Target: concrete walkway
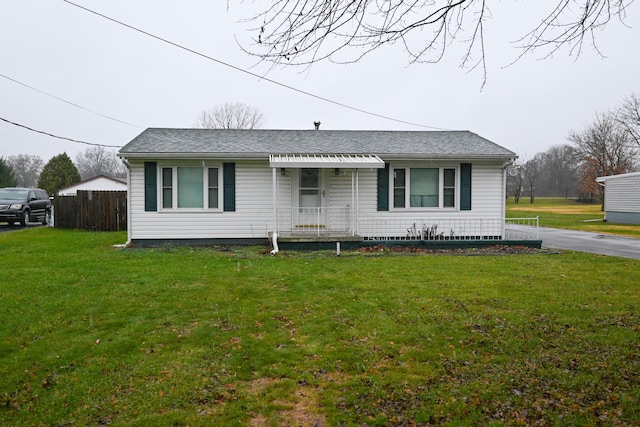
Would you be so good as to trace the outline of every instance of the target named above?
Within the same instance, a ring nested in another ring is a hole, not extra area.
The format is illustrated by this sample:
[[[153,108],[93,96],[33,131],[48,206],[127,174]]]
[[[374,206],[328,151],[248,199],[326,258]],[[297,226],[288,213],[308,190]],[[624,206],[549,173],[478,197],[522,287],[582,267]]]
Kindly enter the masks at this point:
[[[640,239],[628,237],[571,230],[549,228],[539,227],[539,236],[542,241],[543,248],[551,248],[571,250],[636,259],[640,260]]]

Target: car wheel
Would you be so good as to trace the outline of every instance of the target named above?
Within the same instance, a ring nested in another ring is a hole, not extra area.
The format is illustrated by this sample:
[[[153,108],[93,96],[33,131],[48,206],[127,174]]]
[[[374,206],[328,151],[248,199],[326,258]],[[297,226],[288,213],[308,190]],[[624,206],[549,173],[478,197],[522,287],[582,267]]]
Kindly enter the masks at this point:
[[[25,227],[29,225],[30,221],[29,220],[30,212],[27,210],[25,210],[20,220],[20,224]]]

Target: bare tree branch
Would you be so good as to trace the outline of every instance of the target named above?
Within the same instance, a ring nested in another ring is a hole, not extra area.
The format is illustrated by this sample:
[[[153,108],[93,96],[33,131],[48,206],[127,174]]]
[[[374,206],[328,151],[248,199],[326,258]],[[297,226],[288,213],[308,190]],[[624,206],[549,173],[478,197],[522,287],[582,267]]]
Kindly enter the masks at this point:
[[[435,63],[441,61],[453,41],[466,46],[459,66],[470,70],[481,68],[486,80],[486,51],[484,30],[490,15],[487,0],[273,0],[264,11],[246,21],[259,23],[253,28],[255,45],[242,48],[248,53],[274,64],[291,64],[307,66],[323,60],[345,63],[356,62],[373,51],[387,45],[400,43],[408,55],[409,63]],[[567,47],[570,54],[580,55],[585,41],[589,41],[601,55],[596,42],[596,32],[603,29],[614,16],[624,22],[627,8],[634,0],[556,0],[557,4],[535,28],[515,41],[522,51],[517,59],[533,51],[546,51],[545,57],[551,56],[562,47]],[[466,39],[462,34],[471,34]]]
[[[616,118],[618,123],[627,131],[631,139],[640,147],[640,97],[636,94],[632,94],[623,100],[622,106],[618,109]]]
[[[626,173],[633,170],[636,156],[639,150],[633,146],[629,144],[629,134],[618,123],[614,112],[597,113],[592,124],[588,124],[582,131],[571,131],[567,139],[574,144],[581,161],[582,188],[596,189],[590,192],[601,192],[601,188],[595,185],[595,177]]]
[[[126,177],[126,168],[114,150],[107,150],[102,147],[90,147],[76,156],[76,166],[80,175],[83,180],[102,175],[110,177]]]
[[[618,17],[623,23],[626,16],[626,9],[634,0],[561,0],[556,6],[554,10],[545,17],[536,28],[517,41],[522,52],[518,59],[524,55],[535,50],[547,49],[548,51],[544,58],[550,57],[560,49],[567,46],[571,55],[579,56],[582,52],[585,38],[590,39],[593,47],[600,55],[604,56],[598,47],[596,41],[596,32],[603,29],[613,17]]]
[[[196,128],[215,129],[253,129],[262,127],[264,124],[264,118],[262,113],[256,108],[240,103],[226,103],[217,106],[209,110],[202,111],[199,115],[194,125]]]

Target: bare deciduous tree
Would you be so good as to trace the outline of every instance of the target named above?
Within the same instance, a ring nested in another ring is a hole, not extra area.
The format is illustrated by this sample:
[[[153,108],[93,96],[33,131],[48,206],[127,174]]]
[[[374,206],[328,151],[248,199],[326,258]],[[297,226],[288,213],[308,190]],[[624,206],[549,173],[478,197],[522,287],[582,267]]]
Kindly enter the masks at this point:
[[[510,163],[507,169],[507,196],[513,195],[515,200],[515,204],[519,204],[520,199],[524,186],[524,182],[523,163],[521,159],[517,159]]]
[[[43,167],[44,163],[41,157],[34,155],[21,154],[8,157],[8,162],[14,171],[14,175],[17,181],[17,185],[21,187],[35,187],[38,181],[40,173]]]
[[[540,178],[544,171],[544,153],[538,153],[532,158],[524,163],[522,167],[522,171],[524,178],[524,183],[529,194],[531,204],[534,204],[535,200],[535,191],[539,182]]]
[[[226,103],[217,106],[209,110],[202,111],[195,122],[195,127],[207,129],[252,129],[261,128],[264,124],[264,119],[263,115],[257,108],[241,103]]]
[[[627,131],[631,139],[640,147],[640,97],[636,94],[632,94],[625,98],[620,108],[618,109],[617,116],[618,123]]]
[[[576,188],[577,173],[578,161],[575,155],[575,148],[567,144],[551,146],[544,154],[544,159],[545,165],[544,167],[545,173],[542,178],[545,186],[546,195],[561,195],[567,198]]]
[[[103,147],[98,146],[88,148],[83,152],[79,153],[76,157],[76,165],[83,180],[102,175],[112,177],[126,177],[126,169],[123,163],[117,156],[116,152],[107,150]]]
[[[325,59],[340,62],[354,62],[382,46],[398,43],[403,47],[412,63],[441,61],[452,41],[460,42],[465,49],[460,66],[473,69],[480,66],[486,76],[484,27],[492,18],[488,0],[418,0],[409,2],[402,0],[381,1],[377,0],[309,0],[305,1],[278,0],[270,2],[269,7],[251,20],[259,25],[254,29],[256,46],[248,52],[275,63],[310,64]],[[634,0],[556,0],[535,28],[514,37],[521,50],[521,56],[533,50],[543,50],[545,56],[550,56],[565,45],[571,54],[579,55],[586,39],[595,46],[595,33],[601,30],[615,17],[624,20],[627,7]],[[337,54],[351,47],[355,55],[340,60]]]
[[[608,112],[596,114],[593,123],[589,124],[581,131],[571,131],[567,139],[574,143],[577,151],[582,161],[581,168],[583,181],[580,185],[583,189],[587,188],[591,192],[597,192],[602,197],[602,188],[598,186],[594,187],[595,177],[626,173],[634,168],[634,159],[638,151],[630,142],[630,136],[626,129],[619,124],[614,113]]]

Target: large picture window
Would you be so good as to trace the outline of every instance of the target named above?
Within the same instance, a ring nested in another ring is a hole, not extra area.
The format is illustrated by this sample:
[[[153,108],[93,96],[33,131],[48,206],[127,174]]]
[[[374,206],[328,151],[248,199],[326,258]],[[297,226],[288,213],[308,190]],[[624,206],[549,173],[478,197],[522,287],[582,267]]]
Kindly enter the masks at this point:
[[[456,168],[395,168],[393,171],[393,208],[456,208]]]
[[[220,205],[220,193],[219,189],[220,175],[220,168],[212,167],[173,166],[171,167],[162,167],[162,209],[218,209]]]
[[[439,169],[435,168],[410,168],[410,207],[439,207]]]
[[[190,167],[177,167],[177,196],[178,208],[203,208],[203,202],[204,198],[203,193],[203,172],[202,168]]]

